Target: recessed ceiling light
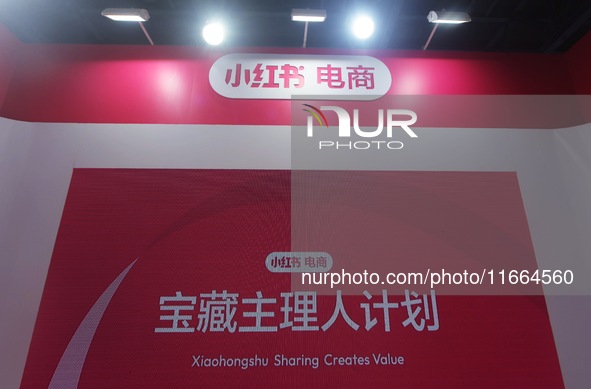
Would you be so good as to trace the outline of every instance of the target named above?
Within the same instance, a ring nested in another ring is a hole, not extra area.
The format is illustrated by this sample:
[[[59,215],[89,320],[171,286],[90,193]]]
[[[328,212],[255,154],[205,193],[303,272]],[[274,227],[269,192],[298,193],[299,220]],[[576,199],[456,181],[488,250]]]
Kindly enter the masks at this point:
[[[429,22],[434,23],[458,24],[470,22],[471,18],[468,13],[464,12],[439,11],[430,11],[427,17]]]
[[[218,22],[209,22],[203,29],[203,37],[206,42],[211,45],[218,45],[222,43],[224,39],[225,34],[223,25]]]
[[[146,9],[124,8],[106,8],[101,13],[102,15],[116,21],[122,21],[143,22],[148,21],[150,17],[149,13]]]
[[[355,36],[359,39],[367,39],[373,34],[375,27],[373,20],[369,16],[363,15],[355,18],[353,22],[353,32]]]

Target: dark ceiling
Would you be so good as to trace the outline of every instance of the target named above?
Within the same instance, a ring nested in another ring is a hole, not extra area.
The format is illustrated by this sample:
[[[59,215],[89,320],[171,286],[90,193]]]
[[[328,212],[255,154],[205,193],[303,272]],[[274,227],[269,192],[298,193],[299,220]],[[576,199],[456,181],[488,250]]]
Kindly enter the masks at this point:
[[[428,50],[532,52],[558,52],[566,50],[591,29],[591,0],[367,0],[363,1],[341,0],[292,0],[288,1],[266,0],[0,0],[0,21],[22,41],[32,43],[121,44],[145,45],[148,41],[138,24],[111,21],[100,14],[105,7],[147,8],[152,18],[144,24],[155,45],[205,45],[199,34],[205,21],[217,15],[223,17],[229,31],[225,46],[234,47],[300,47],[303,41],[304,23],[290,21],[291,8],[327,9],[326,22],[310,24],[307,46],[317,48],[360,48],[409,50],[420,50],[426,42],[433,27],[425,18],[430,10],[466,11],[472,16],[473,22],[460,25],[441,25],[429,45]],[[357,41],[347,29],[353,15],[360,9],[373,15],[376,25],[376,34],[366,41]]]

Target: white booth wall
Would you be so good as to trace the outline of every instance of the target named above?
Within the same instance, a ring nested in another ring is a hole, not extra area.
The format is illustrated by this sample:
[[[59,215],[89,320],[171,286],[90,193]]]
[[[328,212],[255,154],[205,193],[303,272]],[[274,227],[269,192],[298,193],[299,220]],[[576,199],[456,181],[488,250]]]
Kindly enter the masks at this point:
[[[74,168],[213,169],[291,169],[291,126],[162,125],[74,124],[18,122],[0,117],[0,388],[14,388],[19,386],[72,173]],[[517,174],[539,268],[573,270],[576,282],[565,297],[563,289],[545,288],[546,298],[565,385],[569,388],[585,387],[591,380],[591,340],[587,328],[591,318],[591,241],[589,237],[591,230],[591,124],[556,130],[512,129],[464,129],[418,128],[420,141],[413,150],[397,160],[396,170],[421,171],[511,171]],[[381,158],[383,166],[372,166],[387,171],[391,165]],[[334,166],[315,166],[316,169],[335,169]],[[355,167],[342,166],[336,168],[351,169]]]

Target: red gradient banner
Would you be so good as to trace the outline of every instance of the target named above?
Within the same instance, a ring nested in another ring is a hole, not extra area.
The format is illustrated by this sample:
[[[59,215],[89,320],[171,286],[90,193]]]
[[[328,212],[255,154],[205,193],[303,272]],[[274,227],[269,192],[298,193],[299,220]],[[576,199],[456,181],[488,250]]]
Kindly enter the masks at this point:
[[[269,253],[292,250],[292,175],[291,171],[223,170],[75,169],[63,214],[21,387],[26,388],[54,387],[106,388],[299,387],[504,388],[563,388],[560,369],[543,296],[448,296],[409,286],[407,294],[389,294],[387,304],[399,304],[381,309],[375,303],[386,303],[386,297],[375,294],[370,302],[362,292],[325,295],[293,291],[290,273],[271,273],[264,262]],[[528,223],[504,212],[523,208],[517,186],[498,187],[503,201],[487,202],[476,182],[495,173],[371,172],[382,181],[395,180],[397,185],[412,189],[418,175],[429,194],[431,215],[419,211],[415,225],[426,224],[449,202],[450,184],[471,201],[469,207],[482,209],[501,229],[511,231]],[[477,231],[491,226],[449,224],[459,235],[466,230]],[[422,207],[420,195],[408,211]],[[500,176],[499,183],[512,181]]]
[[[193,47],[83,46],[27,45],[14,60],[14,69],[10,75],[10,83],[6,85],[6,98],[0,109],[0,116],[31,122],[103,123],[289,125],[290,100],[256,100],[254,91],[250,98],[231,99],[221,96],[211,87],[209,76],[212,66],[227,52],[199,50]],[[323,66],[330,64],[326,57],[342,55],[368,55],[382,62],[390,72],[392,82],[386,94],[390,96],[469,95],[567,95],[575,93],[564,57],[520,54],[392,52],[380,51],[371,52],[344,50],[339,51],[288,49],[247,50],[247,55],[288,54],[293,57],[317,54]],[[450,126],[477,127],[479,123],[462,119],[454,108]],[[421,126],[447,126],[448,120],[442,122],[437,108],[437,120],[422,122]],[[502,118],[507,113],[497,109],[492,116]],[[533,124],[530,128],[547,128]],[[302,94],[306,91],[294,90]]]

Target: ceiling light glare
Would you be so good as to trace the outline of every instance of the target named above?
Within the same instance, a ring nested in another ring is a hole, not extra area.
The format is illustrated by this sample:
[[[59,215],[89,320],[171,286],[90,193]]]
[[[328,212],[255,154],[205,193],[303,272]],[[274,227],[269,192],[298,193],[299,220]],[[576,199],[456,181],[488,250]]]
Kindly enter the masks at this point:
[[[354,35],[359,39],[367,39],[373,34],[375,27],[373,20],[368,16],[365,15],[356,17],[354,21],[352,26]]]
[[[150,16],[146,9],[124,8],[107,8],[102,11],[101,14],[106,17],[116,21],[120,21],[143,22],[149,20]]]
[[[206,42],[211,45],[218,45],[223,42],[225,33],[223,25],[217,22],[209,22],[203,29],[203,37]]]

